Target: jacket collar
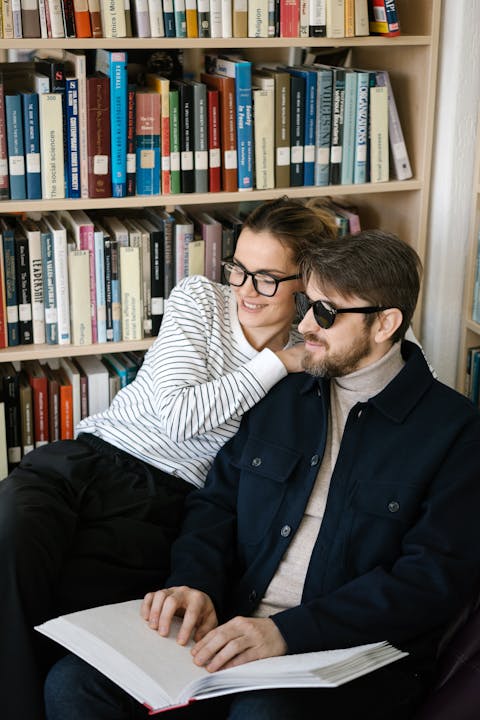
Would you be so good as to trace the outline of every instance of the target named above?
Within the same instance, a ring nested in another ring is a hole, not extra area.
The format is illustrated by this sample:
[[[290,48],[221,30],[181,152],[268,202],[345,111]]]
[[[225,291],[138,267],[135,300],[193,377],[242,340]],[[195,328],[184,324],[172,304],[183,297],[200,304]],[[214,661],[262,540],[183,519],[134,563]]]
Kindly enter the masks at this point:
[[[420,347],[414,343],[404,340],[401,347],[402,356],[405,361],[404,367],[392,381],[378,394],[369,400],[380,412],[394,422],[401,424],[434,382],[434,378]],[[328,398],[330,381],[322,378],[318,379],[305,374],[305,379],[300,388],[301,395],[314,391]]]

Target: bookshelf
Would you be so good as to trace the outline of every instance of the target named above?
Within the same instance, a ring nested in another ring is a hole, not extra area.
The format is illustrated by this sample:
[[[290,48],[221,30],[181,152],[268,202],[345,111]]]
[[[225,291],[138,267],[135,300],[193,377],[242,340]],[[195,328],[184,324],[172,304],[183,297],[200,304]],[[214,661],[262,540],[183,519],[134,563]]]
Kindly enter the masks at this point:
[[[202,51],[242,47],[246,58],[255,61],[286,61],[289,49],[297,47],[325,48],[334,46],[352,48],[351,65],[367,69],[389,70],[414,175],[413,179],[376,184],[283,188],[237,192],[202,193],[121,198],[69,200],[4,201],[0,205],[0,213],[51,211],[78,208],[85,210],[141,207],[162,205],[168,208],[178,204],[189,206],[210,206],[269,199],[288,194],[293,197],[327,196],[349,198],[358,206],[364,227],[382,227],[397,233],[415,248],[423,261],[426,256],[432,144],[434,121],[441,0],[396,0],[403,32],[399,37],[387,38],[373,36],[338,39],[316,38],[233,38],[226,39],[176,38],[34,39],[0,40],[0,55],[9,49],[44,48],[90,49],[103,48],[123,50],[131,48],[181,48],[184,52],[186,66],[200,68]],[[72,345],[29,345],[0,350],[0,362],[102,353],[146,348],[153,340],[149,338],[140,341],[76,347]],[[414,330],[419,334],[421,309],[420,304],[414,323]]]
[[[473,196],[471,205],[472,209],[470,221],[466,267],[466,273],[464,289],[463,308],[461,323],[461,331],[457,370],[457,388],[460,392],[464,392],[468,348],[480,346],[480,324],[472,319],[475,283],[477,268],[477,258],[480,227],[480,113],[477,118],[476,154],[473,179]]]

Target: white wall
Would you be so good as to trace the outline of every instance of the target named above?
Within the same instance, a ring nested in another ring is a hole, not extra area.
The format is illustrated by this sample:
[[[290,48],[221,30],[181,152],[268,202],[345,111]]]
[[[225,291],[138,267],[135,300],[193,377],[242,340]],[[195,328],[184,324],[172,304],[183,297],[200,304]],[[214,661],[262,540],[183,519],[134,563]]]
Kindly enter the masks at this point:
[[[432,177],[427,269],[425,280],[425,301],[423,315],[422,342],[429,359],[443,381],[454,386],[460,334],[467,245],[472,209],[473,172],[476,137],[476,122],[480,93],[480,44],[478,40],[478,29],[480,25],[480,0],[443,0],[437,98],[436,135],[434,143]]]

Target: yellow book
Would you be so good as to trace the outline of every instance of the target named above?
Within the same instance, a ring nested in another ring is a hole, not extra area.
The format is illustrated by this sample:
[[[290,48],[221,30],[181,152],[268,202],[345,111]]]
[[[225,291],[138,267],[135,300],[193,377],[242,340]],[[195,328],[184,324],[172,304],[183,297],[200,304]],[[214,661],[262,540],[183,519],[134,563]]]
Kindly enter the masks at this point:
[[[198,18],[197,5],[196,0],[185,0],[186,22],[186,29],[188,38],[198,38]]]

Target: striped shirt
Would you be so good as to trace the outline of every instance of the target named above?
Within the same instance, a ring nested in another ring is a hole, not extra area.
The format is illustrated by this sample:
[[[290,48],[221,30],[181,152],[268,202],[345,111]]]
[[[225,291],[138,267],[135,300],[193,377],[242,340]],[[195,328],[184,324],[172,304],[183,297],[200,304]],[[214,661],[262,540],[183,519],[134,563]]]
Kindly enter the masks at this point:
[[[77,425],[76,432],[92,433],[137,458],[195,485],[201,487],[215,456],[224,443],[236,433],[244,413],[258,403],[277,382],[288,373],[276,354],[266,348],[259,352],[249,344],[242,331],[238,318],[235,297],[228,286],[218,284],[200,276],[191,276],[182,281],[171,293],[158,337],[148,351],[135,380],[117,393],[108,409],[84,419]]]

